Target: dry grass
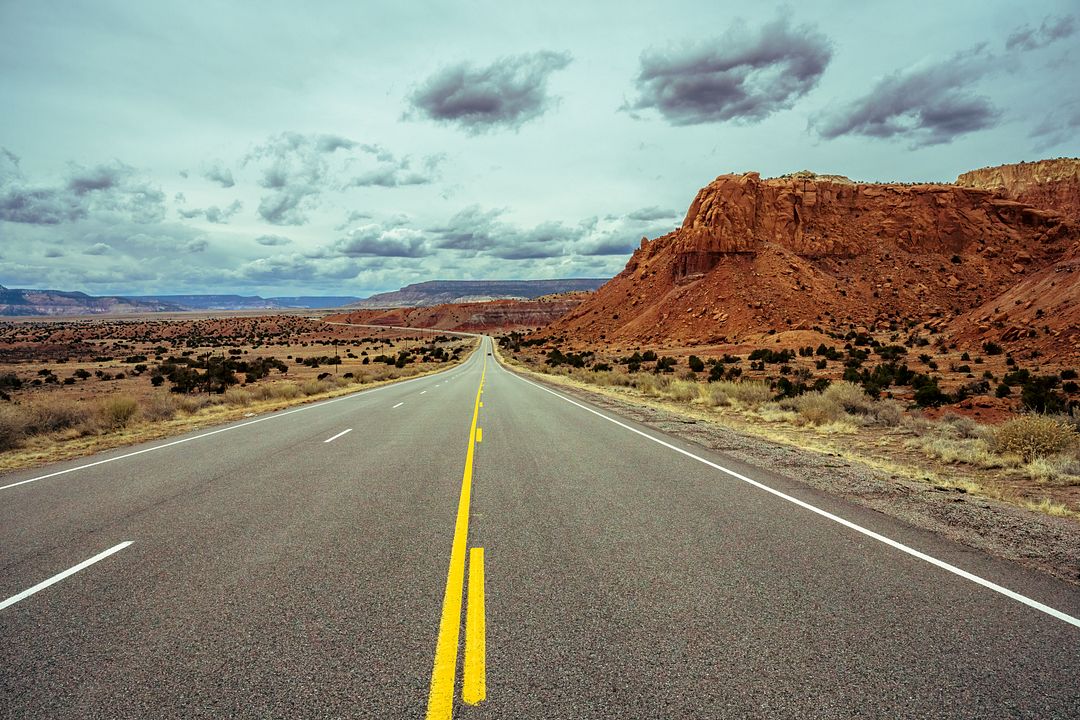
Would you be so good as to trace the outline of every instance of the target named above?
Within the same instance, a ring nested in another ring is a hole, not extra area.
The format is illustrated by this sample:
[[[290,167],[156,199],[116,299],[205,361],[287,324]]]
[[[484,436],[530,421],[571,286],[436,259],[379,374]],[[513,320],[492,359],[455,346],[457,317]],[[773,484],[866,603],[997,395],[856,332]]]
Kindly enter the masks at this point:
[[[1037,501],[1025,500],[1021,502],[1022,506],[1030,510],[1051,516],[1057,517],[1080,518],[1080,512],[1074,511],[1064,504],[1056,502],[1044,497]]]
[[[140,403],[134,397],[127,395],[118,395],[105,398],[99,403],[98,412],[102,428],[107,431],[120,429],[130,424],[140,413]]]
[[[125,395],[110,396],[95,402],[80,402],[58,397],[47,397],[19,404],[7,403],[0,406],[0,470],[20,469],[83,456],[114,447],[157,439],[237,419],[255,413],[270,412],[301,403],[331,398],[355,392],[362,386],[374,386],[449,369],[468,357],[467,353],[459,360],[424,369],[417,367],[377,369],[370,375],[360,374],[352,378],[336,377],[305,381],[299,385],[288,381],[260,383],[244,388],[232,388],[222,395],[176,394],[161,390],[141,399]]]
[[[1027,476],[1032,479],[1044,484],[1058,486],[1073,486],[1080,485],[1080,460],[1073,454],[1060,454],[1060,455],[1036,458],[1027,463],[1023,469]]]
[[[988,442],[980,438],[972,438],[960,439],[936,436],[927,436],[908,440],[904,445],[919,449],[929,457],[939,460],[947,464],[963,463],[980,468],[989,469],[1015,467],[1019,464],[1019,458],[1015,456],[1003,456],[993,452]]]

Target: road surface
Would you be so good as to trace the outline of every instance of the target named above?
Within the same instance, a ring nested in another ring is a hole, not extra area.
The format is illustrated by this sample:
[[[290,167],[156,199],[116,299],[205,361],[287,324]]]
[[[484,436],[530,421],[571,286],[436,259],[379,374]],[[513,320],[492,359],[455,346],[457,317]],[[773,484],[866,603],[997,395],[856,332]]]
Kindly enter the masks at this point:
[[[155,443],[0,478],[0,717],[19,718],[239,717],[322,718],[935,718],[1080,718],[1080,594],[1076,588],[818,492],[766,468],[754,468],[606,413],[515,375],[494,360],[486,337],[478,353],[447,372]]]

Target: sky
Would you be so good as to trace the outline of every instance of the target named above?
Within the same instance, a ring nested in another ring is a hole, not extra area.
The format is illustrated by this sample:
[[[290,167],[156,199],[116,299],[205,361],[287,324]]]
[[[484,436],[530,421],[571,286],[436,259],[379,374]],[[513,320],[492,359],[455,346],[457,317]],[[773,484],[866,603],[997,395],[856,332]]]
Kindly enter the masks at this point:
[[[109,294],[234,293],[249,295],[367,295],[430,279],[513,279],[614,276],[640,242],[677,228],[697,190],[722,173],[757,171],[767,177],[806,169],[866,181],[949,181],[971,168],[1080,153],[1080,10],[1075,2],[820,2],[796,4],[705,2],[320,2],[0,1],[0,285]]]

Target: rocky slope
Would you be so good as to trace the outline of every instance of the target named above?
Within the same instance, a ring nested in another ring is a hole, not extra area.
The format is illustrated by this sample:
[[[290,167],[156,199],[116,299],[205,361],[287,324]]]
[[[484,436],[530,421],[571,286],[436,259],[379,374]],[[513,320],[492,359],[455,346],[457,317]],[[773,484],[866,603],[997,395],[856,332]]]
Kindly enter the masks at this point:
[[[348,307],[371,309],[399,307],[416,307],[455,303],[481,302],[498,299],[534,299],[542,296],[561,293],[594,290],[605,283],[607,279],[589,279],[584,279],[451,281],[437,280],[408,285],[396,291],[374,295]]]
[[[471,303],[456,303],[422,307],[375,310],[361,310],[329,316],[325,319],[334,322],[431,328],[469,332],[504,331],[545,326],[578,306],[591,293],[577,292],[542,297],[532,300],[501,300]]]
[[[1043,358],[1076,364],[1080,363],[1080,244],[1076,244],[1058,261],[1022,279],[1019,283],[972,310],[954,319],[946,328],[948,334],[958,342],[970,347],[978,347],[987,342],[993,342],[1026,356],[1035,350]]]
[[[1059,158],[1026,163],[1011,164],[979,169],[960,174],[956,185],[993,191],[1007,198],[1037,207],[1058,212],[1080,222],[1080,158]]]
[[[884,328],[909,321],[945,321],[980,306],[1065,258],[1080,235],[1075,225],[1056,213],[1004,198],[988,190],[941,184],[867,184],[806,173],[763,181],[757,173],[720,176],[697,194],[680,229],[651,241],[644,240],[623,271],[588,300],[549,329],[583,341],[633,344],[690,344],[734,342],[764,332],[815,327],[847,330],[849,325]]]

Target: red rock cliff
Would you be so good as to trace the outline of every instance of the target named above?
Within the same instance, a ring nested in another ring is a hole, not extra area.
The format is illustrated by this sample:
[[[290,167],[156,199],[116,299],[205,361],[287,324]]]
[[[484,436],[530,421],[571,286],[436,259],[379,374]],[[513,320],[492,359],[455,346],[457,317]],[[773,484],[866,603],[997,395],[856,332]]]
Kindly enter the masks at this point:
[[[1013,201],[986,190],[950,185],[864,184],[806,173],[769,180],[750,174],[720,176],[697,194],[680,230],[642,244],[619,275],[552,327],[584,340],[621,340],[639,342],[710,342],[736,339],[749,333],[817,325],[835,327],[851,323],[867,325],[951,317],[986,302],[1028,275],[1059,260],[1079,235],[1076,227],[1058,214]]]

